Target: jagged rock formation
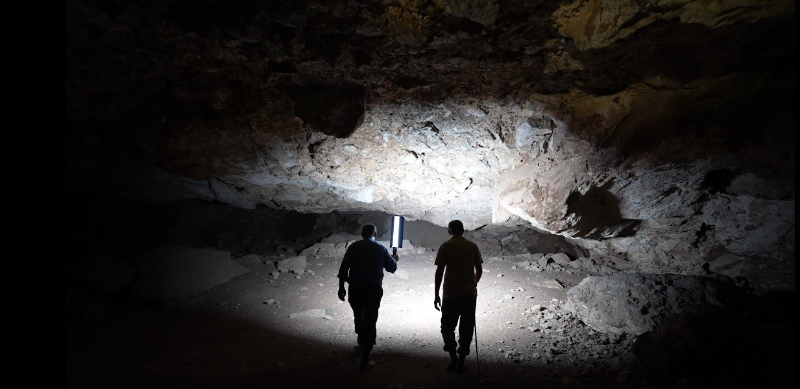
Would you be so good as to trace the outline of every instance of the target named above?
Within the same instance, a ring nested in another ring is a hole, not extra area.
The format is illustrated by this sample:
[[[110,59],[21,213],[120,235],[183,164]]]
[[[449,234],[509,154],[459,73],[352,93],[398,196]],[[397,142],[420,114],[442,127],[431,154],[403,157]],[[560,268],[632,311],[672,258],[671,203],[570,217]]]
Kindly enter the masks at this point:
[[[493,223],[530,226],[577,240],[591,255],[633,261],[644,271],[700,274],[714,269],[763,289],[794,289],[794,7],[793,1],[737,2],[666,1],[654,3],[588,0],[561,2],[478,0],[456,1],[309,1],[287,2],[221,1],[135,3],[83,0],[66,3],[66,174],[68,190],[108,192],[134,201],[215,200],[248,210],[261,206],[307,213],[382,211],[443,225],[452,218],[462,219],[470,230]]]

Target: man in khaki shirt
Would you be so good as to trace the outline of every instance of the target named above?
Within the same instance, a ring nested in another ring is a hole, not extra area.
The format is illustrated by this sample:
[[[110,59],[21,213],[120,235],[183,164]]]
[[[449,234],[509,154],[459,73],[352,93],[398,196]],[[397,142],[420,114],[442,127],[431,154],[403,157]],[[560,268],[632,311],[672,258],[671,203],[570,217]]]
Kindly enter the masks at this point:
[[[464,232],[463,222],[454,219],[448,225],[448,232],[452,237],[440,246],[435,261],[437,267],[435,275],[435,296],[434,307],[442,312],[441,325],[441,331],[444,342],[443,349],[449,353],[451,360],[447,368],[448,372],[465,372],[464,361],[469,353],[475,324],[475,316],[477,293],[477,286],[482,274],[482,257],[476,244],[462,236]],[[454,331],[460,318],[458,343]],[[444,283],[442,299],[438,296],[443,279]]]

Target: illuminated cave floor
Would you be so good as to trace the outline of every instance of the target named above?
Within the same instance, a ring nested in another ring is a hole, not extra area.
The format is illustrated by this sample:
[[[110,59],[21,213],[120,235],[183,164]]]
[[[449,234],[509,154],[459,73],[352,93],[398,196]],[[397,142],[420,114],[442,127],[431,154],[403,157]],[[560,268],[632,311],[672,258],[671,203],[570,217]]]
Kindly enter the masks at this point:
[[[307,272],[302,275],[282,274],[275,280],[269,273],[275,270],[271,264],[250,264],[251,271],[176,307],[149,306],[129,301],[111,301],[69,289],[66,298],[80,309],[67,310],[67,387],[217,387],[421,388],[503,387],[558,388],[646,388],[635,372],[630,346],[632,339],[612,339],[610,343],[602,334],[593,332],[561,309],[568,290],[588,274],[573,270],[537,273],[513,267],[513,260],[486,259],[484,276],[479,286],[477,321],[478,349],[468,357],[469,371],[463,374],[446,374],[447,355],[441,348],[438,311],[433,308],[434,252],[421,249],[402,250],[398,271],[384,279],[384,295],[378,323],[378,341],[372,356],[378,365],[371,371],[359,373],[353,348],[355,344],[350,307],[336,298],[338,258],[309,259]],[[548,322],[548,313],[562,319]],[[565,287],[553,288],[553,278]],[[546,327],[554,322],[568,328]],[[535,304],[546,309],[533,311]]]

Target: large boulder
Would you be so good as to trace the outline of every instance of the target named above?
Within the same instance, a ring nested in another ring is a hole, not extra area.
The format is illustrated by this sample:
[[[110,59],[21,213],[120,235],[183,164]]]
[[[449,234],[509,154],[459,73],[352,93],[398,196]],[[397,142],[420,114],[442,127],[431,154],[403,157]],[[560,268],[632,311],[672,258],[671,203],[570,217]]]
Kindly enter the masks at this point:
[[[672,274],[631,274],[603,276],[589,276],[567,292],[567,301],[564,308],[575,313],[589,326],[598,331],[606,333],[639,335],[660,326],[665,315],[675,314],[685,306],[706,303],[721,306],[726,305],[736,287],[728,279]]]
[[[517,234],[512,233],[500,239],[500,242],[503,255],[513,255],[524,254],[528,253],[528,251],[524,244]]]
[[[301,255],[281,260],[275,263],[277,269],[283,273],[291,272],[297,274],[303,274],[307,267],[307,259],[305,255]]]

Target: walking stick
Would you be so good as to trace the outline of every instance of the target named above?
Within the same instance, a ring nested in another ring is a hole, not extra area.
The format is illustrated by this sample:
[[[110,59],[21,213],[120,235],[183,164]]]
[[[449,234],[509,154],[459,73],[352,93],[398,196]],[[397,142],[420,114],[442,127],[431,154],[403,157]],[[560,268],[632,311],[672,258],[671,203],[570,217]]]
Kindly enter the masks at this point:
[[[474,327],[475,347],[477,363],[477,368],[479,375],[480,373],[480,369],[479,354],[478,349],[477,330],[477,326],[475,322]]]

